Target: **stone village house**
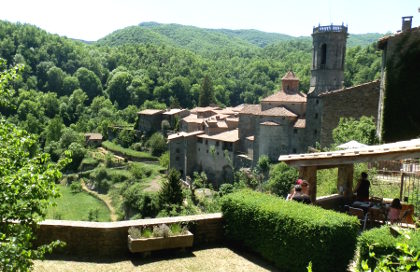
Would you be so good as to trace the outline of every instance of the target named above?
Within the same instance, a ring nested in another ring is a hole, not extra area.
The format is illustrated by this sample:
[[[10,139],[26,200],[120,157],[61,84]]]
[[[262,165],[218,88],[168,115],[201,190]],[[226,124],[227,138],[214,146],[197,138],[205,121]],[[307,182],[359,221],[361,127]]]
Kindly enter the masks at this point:
[[[312,35],[313,41],[310,88],[306,94],[299,90],[299,80],[290,70],[282,79],[282,88],[271,95],[261,100],[261,104],[248,104],[222,109],[218,107],[199,107],[191,110],[180,121],[180,132],[168,136],[168,140],[170,156],[170,167],[178,169],[182,174],[184,179],[195,171],[205,171],[210,180],[217,186],[226,181],[230,181],[234,169],[254,166],[261,155],[267,155],[272,161],[276,161],[280,155],[306,152],[309,147],[314,146],[318,143],[322,146],[329,146],[332,142],[332,131],[338,124],[340,117],[352,117],[358,119],[362,116],[372,116],[378,120],[378,110],[380,102],[380,81],[378,80],[351,87],[343,87],[344,68],[348,28],[343,25],[314,26]],[[159,126],[157,121],[153,126]]]

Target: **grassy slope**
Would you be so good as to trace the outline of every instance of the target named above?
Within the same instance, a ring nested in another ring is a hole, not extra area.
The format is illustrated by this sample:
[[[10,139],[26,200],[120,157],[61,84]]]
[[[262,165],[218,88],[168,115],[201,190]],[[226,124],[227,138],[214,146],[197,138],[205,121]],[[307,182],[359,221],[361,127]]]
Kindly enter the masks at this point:
[[[105,204],[101,201],[90,195],[84,192],[82,192],[75,194],[71,193],[69,186],[58,185],[60,191],[63,196],[56,200],[57,206],[49,208],[47,212],[47,219],[55,219],[60,215],[62,220],[88,220],[88,213],[90,209],[99,209],[99,221],[110,221],[110,216],[109,211]]]
[[[103,147],[111,151],[120,152],[126,155],[138,158],[140,159],[157,160],[157,158],[149,153],[137,151],[127,148],[122,147],[116,144],[109,141],[106,141],[102,143],[102,145]]]

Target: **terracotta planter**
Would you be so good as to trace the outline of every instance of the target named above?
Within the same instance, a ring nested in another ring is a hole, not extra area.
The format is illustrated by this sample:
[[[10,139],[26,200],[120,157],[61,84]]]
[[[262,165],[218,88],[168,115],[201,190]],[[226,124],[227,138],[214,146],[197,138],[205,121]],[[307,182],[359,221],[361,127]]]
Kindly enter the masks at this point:
[[[147,252],[165,249],[177,248],[181,248],[192,247],[193,243],[193,239],[194,235],[188,231],[188,233],[180,235],[167,237],[156,237],[146,238],[134,239],[128,234],[128,247],[131,253],[143,252]]]

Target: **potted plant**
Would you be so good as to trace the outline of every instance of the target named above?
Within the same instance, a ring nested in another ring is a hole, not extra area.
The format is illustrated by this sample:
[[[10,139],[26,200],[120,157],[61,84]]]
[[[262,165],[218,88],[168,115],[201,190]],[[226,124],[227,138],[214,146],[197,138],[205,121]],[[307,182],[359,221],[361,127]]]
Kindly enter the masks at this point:
[[[182,227],[179,223],[169,225],[163,224],[152,227],[145,227],[141,228],[137,227],[130,227],[128,231],[128,247],[131,253],[148,252],[165,249],[177,248],[181,248],[192,247],[193,243],[193,235],[186,227]]]

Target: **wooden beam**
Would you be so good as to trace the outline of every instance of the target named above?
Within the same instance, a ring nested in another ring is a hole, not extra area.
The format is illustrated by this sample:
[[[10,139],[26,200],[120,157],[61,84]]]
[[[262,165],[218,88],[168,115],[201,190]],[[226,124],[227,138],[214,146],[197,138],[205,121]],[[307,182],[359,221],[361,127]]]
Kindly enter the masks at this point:
[[[353,165],[342,165],[338,167],[338,169],[337,188],[339,193],[344,196],[344,197],[349,198],[352,196],[352,192],[354,167]]]
[[[302,167],[299,169],[299,173],[301,177],[309,183],[309,195],[312,203],[315,204],[316,200],[317,186],[317,179],[316,181],[317,170],[316,166],[311,166],[309,167]]]
[[[316,166],[321,167],[337,165],[348,164],[360,163],[365,162],[387,160],[399,160],[411,158],[416,158],[420,157],[420,150],[402,150],[400,151],[396,151],[384,153],[372,153],[374,154],[365,153],[350,155],[347,154],[342,156],[335,155],[335,156],[321,158],[313,157],[310,158],[306,157],[290,159],[284,159],[279,161],[283,161],[290,166],[297,167]]]

